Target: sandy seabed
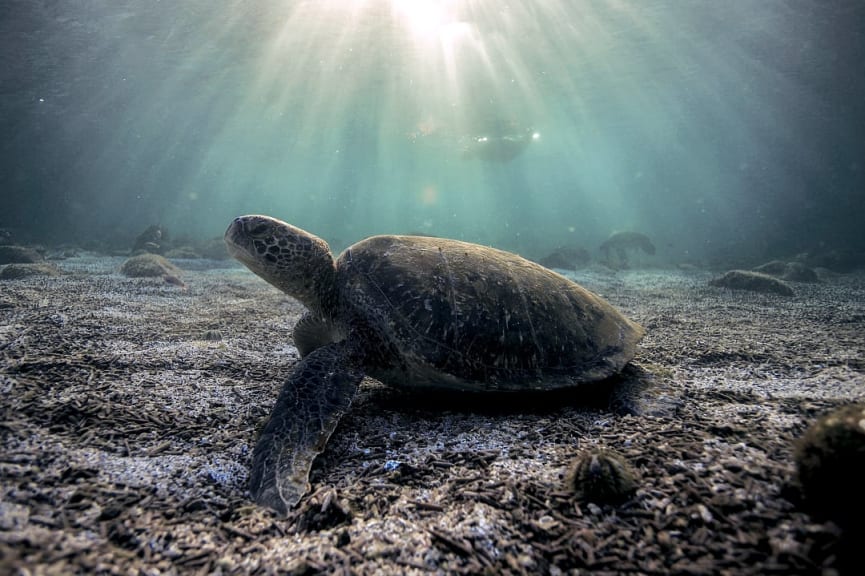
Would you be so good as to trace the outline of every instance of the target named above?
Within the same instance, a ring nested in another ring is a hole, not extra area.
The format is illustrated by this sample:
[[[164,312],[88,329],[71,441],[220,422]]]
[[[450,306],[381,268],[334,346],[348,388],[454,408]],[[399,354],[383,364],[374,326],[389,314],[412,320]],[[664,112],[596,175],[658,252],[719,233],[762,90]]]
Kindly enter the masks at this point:
[[[311,473],[312,492],[287,519],[250,503],[246,489],[252,446],[284,380],[298,357],[290,334],[303,308],[242,268],[210,261],[181,260],[186,288],[155,279],[129,279],[117,273],[123,259],[89,256],[61,261],[64,276],[0,281],[0,574],[176,574],[317,573],[392,574],[465,573],[561,574],[576,573],[714,574],[833,573],[837,565],[838,528],[802,513],[794,477],[793,442],[817,415],[865,396],[865,274],[837,276],[819,284],[796,284],[793,298],[708,287],[710,272],[657,270],[580,272],[575,278],[648,328],[633,365],[610,387],[629,392],[582,399],[580,394],[504,398],[394,391],[368,379]],[[568,467],[578,452],[597,447],[615,450],[629,461],[639,476],[639,490],[621,505],[578,503],[564,485]]]

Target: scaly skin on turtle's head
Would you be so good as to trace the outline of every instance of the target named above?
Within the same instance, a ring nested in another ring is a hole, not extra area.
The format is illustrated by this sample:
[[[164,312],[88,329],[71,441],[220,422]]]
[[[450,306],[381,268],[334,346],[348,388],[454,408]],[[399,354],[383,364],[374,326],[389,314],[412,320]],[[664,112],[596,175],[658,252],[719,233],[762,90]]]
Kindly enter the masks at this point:
[[[224,237],[229,253],[256,274],[277,288],[300,301],[313,312],[320,315],[328,304],[335,289],[335,265],[327,243],[314,235],[277,219],[260,215],[249,215],[236,218],[229,226]]]

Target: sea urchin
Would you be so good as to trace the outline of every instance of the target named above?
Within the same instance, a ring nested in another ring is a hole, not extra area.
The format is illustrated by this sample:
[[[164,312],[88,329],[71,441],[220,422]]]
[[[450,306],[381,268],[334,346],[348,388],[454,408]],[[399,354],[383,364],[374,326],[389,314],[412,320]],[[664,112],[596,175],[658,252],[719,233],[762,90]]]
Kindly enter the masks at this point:
[[[574,462],[567,477],[567,487],[574,492],[578,500],[585,502],[606,503],[618,503],[624,501],[636,491],[637,485],[636,476],[626,461],[619,455],[607,450],[591,450],[578,455]]]

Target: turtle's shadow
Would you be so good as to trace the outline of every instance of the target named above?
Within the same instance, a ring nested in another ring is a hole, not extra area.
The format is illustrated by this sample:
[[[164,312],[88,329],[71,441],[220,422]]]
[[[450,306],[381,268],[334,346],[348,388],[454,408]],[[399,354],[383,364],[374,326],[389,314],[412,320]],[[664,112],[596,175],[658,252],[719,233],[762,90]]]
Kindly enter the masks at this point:
[[[398,412],[418,412],[422,413],[445,412],[470,413],[486,415],[533,414],[547,414],[556,412],[564,408],[577,408],[608,411],[621,415],[641,415],[655,410],[654,401],[649,408],[643,399],[653,395],[648,392],[656,385],[656,377],[638,366],[628,365],[622,372],[602,381],[565,389],[551,390],[469,392],[449,389],[398,389],[374,382],[364,386],[366,394],[362,402],[371,404],[380,409]]]

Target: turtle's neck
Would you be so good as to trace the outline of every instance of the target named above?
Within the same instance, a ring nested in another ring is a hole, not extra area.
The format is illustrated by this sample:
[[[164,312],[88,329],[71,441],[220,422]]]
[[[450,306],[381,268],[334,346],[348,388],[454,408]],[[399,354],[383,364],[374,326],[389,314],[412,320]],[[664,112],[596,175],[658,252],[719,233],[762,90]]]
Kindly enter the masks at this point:
[[[303,297],[297,296],[308,308],[313,315],[322,319],[333,321],[336,317],[338,313],[338,306],[339,292],[336,285],[336,270],[334,265],[322,267],[320,273],[316,274]]]

